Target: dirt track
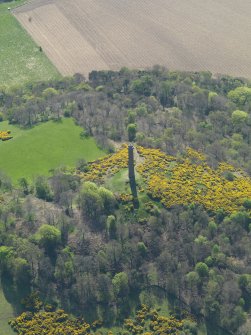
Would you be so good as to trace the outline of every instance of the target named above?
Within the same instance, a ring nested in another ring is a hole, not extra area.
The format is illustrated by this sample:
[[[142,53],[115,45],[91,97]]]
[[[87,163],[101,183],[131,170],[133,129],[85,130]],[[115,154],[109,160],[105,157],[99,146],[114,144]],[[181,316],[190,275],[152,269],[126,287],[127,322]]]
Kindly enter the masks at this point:
[[[38,44],[42,47],[44,51],[62,74],[69,75],[78,72],[86,74],[93,70],[108,69],[116,70],[124,66],[135,68],[144,68],[157,64],[164,65],[171,69],[188,70],[209,70],[215,73],[223,73],[240,76],[251,77],[251,0],[245,0],[139,0],[36,0],[15,10],[14,14]]]

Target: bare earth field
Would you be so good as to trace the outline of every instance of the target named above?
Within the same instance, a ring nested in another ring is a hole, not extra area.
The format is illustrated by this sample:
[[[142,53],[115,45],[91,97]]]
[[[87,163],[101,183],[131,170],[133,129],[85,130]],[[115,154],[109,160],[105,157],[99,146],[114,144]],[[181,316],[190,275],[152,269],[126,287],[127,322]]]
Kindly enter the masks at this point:
[[[132,68],[144,68],[159,64],[164,65],[171,69],[188,70],[209,70],[214,73],[221,73],[238,76],[251,77],[251,0],[245,0],[111,0],[34,0],[29,3],[14,10],[14,15],[43,50],[63,75],[70,75],[78,72],[87,75],[91,70],[119,69],[124,66]]]

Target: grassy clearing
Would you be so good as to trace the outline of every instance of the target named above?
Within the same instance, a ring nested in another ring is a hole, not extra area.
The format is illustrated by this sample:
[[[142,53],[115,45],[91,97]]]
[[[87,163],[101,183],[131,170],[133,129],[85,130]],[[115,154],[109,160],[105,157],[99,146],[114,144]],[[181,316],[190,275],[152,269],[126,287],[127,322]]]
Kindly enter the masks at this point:
[[[198,335],[207,335],[207,332],[205,324],[201,324],[200,326],[199,324]]]
[[[13,310],[11,306],[7,301],[4,296],[2,289],[0,287],[0,335],[13,335],[15,334],[12,330],[10,326],[8,324],[8,320],[13,317],[14,317]]]
[[[145,299],[140,299],[140,304],[145,304],[158,311],[159,315],[166,317],[170,317],[171,313],[171,311],[169,307],[169,304],[167,299],[160,299],[155,296],[151,294],[149,295],[152,299],[150,304],[146,304]],[[100,333],[107,334],[111,332],[114,334],[122,334],[125,330],[123,327],[123,321],[121,324],[117,326],[107,327],[101,327],[99,330]],[[140,309],[140,305],[137,304],[135,305],[135,301],[131,301],[131,304],[135,306],[134,307],[131,311],[132,311],[130,315],[129,314],[127,318],[134,319],[136,315],[136,312]],[[146,324],[149,325],[149,321],[150,320],[146,321]],[[199,335],[207,335],[203,333]],[[149,301],[149,296],[147,300]],[[148,294],[147,292],[146,295]]]
[[[121,169],[121,170],[111,177],[106,179],[105,184],[105,186],[109,189],[113,191],[114,193],[118,193],[131,194],[130,183],[129,185],[128,169]],[[139,208],[137,210],[137,216],[143,218],[149,216],[149,213],[147,213],[146,208],[146,204],[152,201],[147,194],[145,190],[146,186],[140,174],[136,171],[135,175],[136,179],[138,195],[139,204]],[[154,203],[157,208],[158,204]],[[161,204],[158,206],[161,207]]]
[[[107,179],[105,183],[108,188],[114,192],[125,193],[130,193],[130,187],[129,183],[128,170],[126,169],[122,169],[113,176],[112,177]]]
[[[48,175],[50,170],[62,166],[74,166],[78,160],[83,158],[87,161],[94,160],[104,155],[104,152],[98,148],[93,138],[81,139],[80,135],[82,128],[75,125],[72,119],[64,119],[60,122],[55,122],[51,121],[34,127],[28,130],[24,130],[4,122],[0,123],[0,130],[10,130],[14,139],[4,142],[0,141],[0,169],[8,175],[15,181],[22,177],[30,179],[37,175]]]
[[[23,84],[30,81],[34,81],[47,80],[61,76],[43,52],[39,51],[39,48],[18,22],[8,9],[8,8],[12,8],[24,2],[25,1],[14,1],[0,4],[0,73],[0,86],[7,86]]]
[[[115,174],[111,177],[107,179],[105,183],[107,187],[113,191],[113,192],[126,193],[131,193],[128,174],[128,169],[121,169],[120,171]],[[144,187],[144,183],[140,174],[136,171],[135,175],[136,179],[137,186],[140,187]],[[140,198],[140,193],[138,195]]]

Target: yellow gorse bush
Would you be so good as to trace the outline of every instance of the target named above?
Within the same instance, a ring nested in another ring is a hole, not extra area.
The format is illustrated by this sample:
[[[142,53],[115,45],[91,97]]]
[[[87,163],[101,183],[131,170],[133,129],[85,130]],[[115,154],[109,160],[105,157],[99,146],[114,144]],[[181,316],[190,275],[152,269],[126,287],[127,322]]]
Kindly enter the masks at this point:
[[[10,135],[11,131],[9,130],[5,131],[0,131],[0,140],[5,141],[10,139],[13,137]]]
[[[243,171],[236,169],[228,163],[220,163],[217,169],[211,168],[206,162],[206,158],[202,153],[198,152],[191,148],[187,148],[186,156],[178,158],[166,154],[157,149],[145,148],[137,145],[136,149],[140,158],[140,163],[135,165],[138,172],[143,178],[146,185],[146,191],[152,198],[159,199],[165,207],[169,208],[178,205],[188,205],[192,203],[201,204],[208,210],[215,212],[221,209],[229,213],[233,213],[239,210],[243,203],[247,199],[251,199],[251,178],[246,175]],[[119,151],[94,162],[89,163],[87,172],[79,174],[86,180],[97,182],[103,181],[105,176],[111,176],[128,166],[128,146],[124,145]],[[128,195],[121,194],[121,202],[128,200]],[[229,180],[225,175],[230,172],[233,180]]]
[[[33,335],[37,334],[46,335],[85,335],[89,333],[91,329],[90,324],[71,317],[62,310],[59,310],[55,312],[40,312],[33,314],[30,312],[23,313],[14,320],[9,322],[14,331],[21,335]]]
[[[206,164],[204,156],[189,147],[186,156],[181,159],[176,159],[175,157],[166,155],[160,151],[155,149],[148,149],[141,147],[137,147],[137,151],[144,160],[137,168],[138,172],[142,175],[147,185],[147,191],[152,197],[160,200],[164,206],[169,208],[176,205],[187,205],[194,203],[203,205],[208,210],[215,211],[222,209],[230,213],[236,212],[247,198],[251,199],[251,179],[241,171],[226,163],[221,163],[218,168],[214,170]],[[232,172],[234,177],[233,180],[229,180],[224,177],[225,172]]]
[[[86,180],[95,182],[102,181],[105,176],[108,175],[113,175],[121,170],[122,168],[126,168],[128,164],[128,147],[127,145],[123,145],[121,149],[114,154],[109,155],[102,158],[93,162],[90,162],[88,166],[88,171],[80,174],[81,177]]]
[[[90,334],[97,335],[101,334],[112,335],[112,331],[96,331],[96,328],[102,326],[102,322],[99,320],[94,321],[91,325],[81,319],[77,319],[65,313],[64,310],[58,310],[54,312],[48,312],[42,311],[35,313],[27,312],[22,314],[13,320],[9,322],[13,330],[20,335],[85,335]],[[137,335],[143,334],[146,335],[152,335],[171,334],[176,335],[183,334],[182,330],[184,325],[184,320],[179,320],[172,316],[162,316],[155,310],[146,305],[142,305],[140,310],[137,311],[134,319],[125,319],[122,327],[121,325],[121,331],[113,334],[128,334],[126,333]]]
[[[179,320],[172,316],[164,317],[166,316],[160,316],[158,312],[154,309],[150,309],[147,305],[142,305],[141,309],[136,313],[135,320],[129,319],[124,320],[124,328],[128,330],[132,334],[141,334],[148,335],[171,334],[180,334],[180,330],[181,330],[184,324],[184,320]]]

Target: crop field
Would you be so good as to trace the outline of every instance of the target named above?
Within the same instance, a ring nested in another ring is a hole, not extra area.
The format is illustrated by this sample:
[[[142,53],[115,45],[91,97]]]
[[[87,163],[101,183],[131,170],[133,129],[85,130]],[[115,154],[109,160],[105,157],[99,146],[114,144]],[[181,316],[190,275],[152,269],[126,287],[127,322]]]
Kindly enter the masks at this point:
[[[50,121],[27,130],[23,130],[13,125],[9,125],[5,122],[0,122],[0,131],[7,129],[11,131],[12,139],[8,141],[0,142],[0,156],[5,158],[0,160],[0,170],[3,171],[12,178],[14,182],[23,177],[30,179],[38,175],[48,175],[50,170],[62,166],[67,166],[74,167],[76,163],[79,159],[94,160],[105,154],[97,147],[93,138],[81,139],[80,135],[82,128],[75,125],[72,119],[63,119],[62,122],[56,122]]]
[[[239,76],[251,77],[251,0],[238,1],[234,0],[191,0],[187,1],[181,0],[93,0],[34,0],[15,10],[14,14],[20,22],[43,50],[62,74],[69,75],[78,72],[88,75],[91,70],[102,70],[109,69],[116,70],[124,66],[132,68],[146,68],[157,64],[164,65],[171,69],[188,70],[209,70],[214,73],[221,73]]]
[[[47,80],[59,76],[57,69],[53,65],[43,52],[39,51],[39,47],[36,44],[11,13],[8,8],[21,3],[21,1],[17,2],[0,3],[0,86],[19,85],[31,81]]]

